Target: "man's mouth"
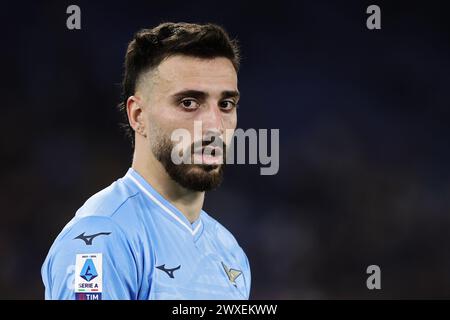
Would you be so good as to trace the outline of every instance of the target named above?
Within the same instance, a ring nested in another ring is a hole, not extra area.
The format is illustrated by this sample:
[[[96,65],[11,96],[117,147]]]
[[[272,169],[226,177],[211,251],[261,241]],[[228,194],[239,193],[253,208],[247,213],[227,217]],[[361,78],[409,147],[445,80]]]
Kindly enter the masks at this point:
[[[209,146],[205,146],[207,147],[203,147],[197,151],[193,154],[193,160],[194,164],[215,165],[219,165],[223,164],[223,151],[221,148],[217,147]]]

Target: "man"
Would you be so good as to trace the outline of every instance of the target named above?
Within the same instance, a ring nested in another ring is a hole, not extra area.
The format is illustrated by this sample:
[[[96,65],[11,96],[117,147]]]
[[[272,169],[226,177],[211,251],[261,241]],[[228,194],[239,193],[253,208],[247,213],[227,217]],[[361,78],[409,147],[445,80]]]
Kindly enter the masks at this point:
[[[250,271],[247,257],[230,232],[202,210],[205,192],[217,187],[221,182],[226,148],[211,147],[211,141],[224,138],[223,145],[229,145],[231,137],[223,133],[235,130],[237,120],[236,107],[238,102],[237,73],[239,65],[239,53],[236,43],[218,26],[211,24],[164,23],[152,29],[145,29],[137,33],[127,48],[123,85],[124,97],[121,109],[125,114],[134,146],[133,163],[126,175],[92,197],[82,206],[56,239],[42,267],[46,299],[73,299],[86,300],[111,299],[248,299],[250,291]],[[177,144],[171,138],[174,130],[183,129],[194,136],[195,123],[200,123],[202,129],[200,141],[192,141],[193,148],[181,150],[194,162],[174,164],[172,152]]]

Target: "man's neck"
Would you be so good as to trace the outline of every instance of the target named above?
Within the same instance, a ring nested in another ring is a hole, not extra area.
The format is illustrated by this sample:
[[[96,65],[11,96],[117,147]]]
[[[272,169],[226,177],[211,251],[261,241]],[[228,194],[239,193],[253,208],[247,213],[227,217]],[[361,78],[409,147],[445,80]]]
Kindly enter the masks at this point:
[[[135,157],[132,164],[132,168],[136,171],[160,194],[185,215],[188,220],[192,223],[198,219],[203,205],[205,192],[200,192],[189,190],[181,186],[170,178],[166,171],[160,162],[153,159],[155,161],[146,161],[145,163],[136,159]]]

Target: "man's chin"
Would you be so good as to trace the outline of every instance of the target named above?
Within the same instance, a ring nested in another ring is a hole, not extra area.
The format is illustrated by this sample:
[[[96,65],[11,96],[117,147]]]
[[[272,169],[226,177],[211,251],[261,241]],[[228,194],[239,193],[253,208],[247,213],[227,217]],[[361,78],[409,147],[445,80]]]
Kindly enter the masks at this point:
[[[209,191],[214,189],[218,187],[221,183],[223,179],[223,165],[208,165],[202,164],[200,165],[190,165],[189,168],[184,168],[184,170],[178,170],[170,172],[169,173],[172,179],[185,188],[190,190],[197,191]]]

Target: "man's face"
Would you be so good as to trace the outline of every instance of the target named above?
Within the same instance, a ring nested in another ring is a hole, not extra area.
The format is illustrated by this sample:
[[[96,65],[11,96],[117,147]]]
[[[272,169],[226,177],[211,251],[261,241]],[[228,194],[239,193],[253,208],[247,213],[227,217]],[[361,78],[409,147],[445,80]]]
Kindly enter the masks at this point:
[[[143,118],[148,129],[148,145],[156,159],[160,161],[171,178],[185,188],[198,191],[205,191],[210,190],[218,186],[222,180],[226,148],[217,148],[211,153],[207,146],[212,142],[208,140],[210,135],[219,136],[223,139],[224,146],[229,145],[231,141],[231,135],[225,135],[225,131],[236,129],[237,118],[236,107],[239,97],[237,86],[237,74],[230,60],[225,58],[204,59],[180,55],[176,55],[166,59],[156,68],[143,77],[138,88],[145,98],[145,105],[143,113]],[[185,154],[189,154],[192,160],[191,164],[182,164],[176,165],[172,160],[171,156],[175,143],[171,139],[172,132],[177,129],[184,129],[190,132],[192,142],[189,149],[181,150]],[[201,137],[194,137],[194,124],[199,120],[202,128]],[[207,156],[202,152],[208,149]],[[199,160],[203,164],[196,164]],[[197,150],[194,146],[200,146]]]

